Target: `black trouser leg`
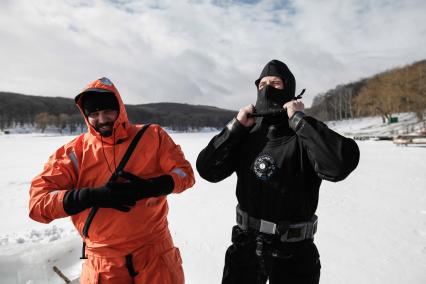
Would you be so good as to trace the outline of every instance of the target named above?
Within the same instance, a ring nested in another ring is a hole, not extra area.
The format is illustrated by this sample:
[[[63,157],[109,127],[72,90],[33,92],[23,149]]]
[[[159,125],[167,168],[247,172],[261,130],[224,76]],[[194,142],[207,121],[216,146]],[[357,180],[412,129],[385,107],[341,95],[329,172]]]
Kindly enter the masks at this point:
[[[255,246],[254,237],[246,231],[242,230],[237,226],[233,226],[232,239],[233,244],[226,251],[222,283],[225,284],[234,284],[238,283],[251,284],[262,284],[266,283],[267,277],[261,270],[257,256],[255,253]]]
[[[260,270],[259,262],[255,254],[255,250],[253,246],[240,247],[234,244],[227,249],[225,257],[225,264],[223,274],[222,284],[262,284],[266,283],[267,276],[263,274]]]
[[[256,236],[251,233],[242,230],[237,226],[233,228],[232,239],[233,244],[228,249],[225,256],[225,265],[223,275],[222,284],[232,284],[236,283],[253,284],[264,284],[269,277],[269,284],[319,284],[321,266],[318,251],[312,240],[308,240],[296,243],[283,243],[277,240],[272,247],[280,252],[279,257],[274,257],[265,255],[261,260],[256,254]],[[262,267],[261,262],[265,265]]]
[[[272,264],[272,269],[269,280],[269,284],[279,284],[283,283],[288,284],[318,284],[320,279],[320,271],[321,267],[318,250],[312,241],[306,241],[295,245],[293,249],[292,248],[293,253],[292,257],[287,259],[274,258]]]

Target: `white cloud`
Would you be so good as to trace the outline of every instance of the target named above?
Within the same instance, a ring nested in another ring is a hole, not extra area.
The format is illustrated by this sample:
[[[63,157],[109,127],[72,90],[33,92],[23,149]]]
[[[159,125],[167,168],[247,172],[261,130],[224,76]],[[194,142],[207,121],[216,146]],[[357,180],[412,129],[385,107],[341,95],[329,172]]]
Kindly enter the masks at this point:
[[[269,59],[279,59],[286,62],[296,76],[298,89],[307,88],[306,101],[309,105],[314,96],[340,84],[360,79],[396,66],[401,66],[426,57],[426,17],[422,16],[426,8],[426,1],[369,1],[365,0],[281,1],[266,0],[262,1],[171,1],[94,0],[90,1],[10,0],[0,2],[0,63],[0,90],[40,95],[73,97],[89,82],[104,75],[113,80],[126,102],[131,104],[166,101],[213,105],[233,109],[255,102],[256,94],[253,82]]]

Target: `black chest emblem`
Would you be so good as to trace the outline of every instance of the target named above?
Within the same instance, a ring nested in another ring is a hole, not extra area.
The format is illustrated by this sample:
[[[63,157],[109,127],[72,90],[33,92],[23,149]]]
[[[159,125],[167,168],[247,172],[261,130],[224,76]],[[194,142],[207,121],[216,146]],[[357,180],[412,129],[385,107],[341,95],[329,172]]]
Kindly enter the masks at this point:
[[[255,160],[253,167],[254,172],[257,178],[261,179],[262,180],[269,180],[273,175],[276,170],[276,165],[274,160],[271,156],[264,154],[265,155],[258,156]]]

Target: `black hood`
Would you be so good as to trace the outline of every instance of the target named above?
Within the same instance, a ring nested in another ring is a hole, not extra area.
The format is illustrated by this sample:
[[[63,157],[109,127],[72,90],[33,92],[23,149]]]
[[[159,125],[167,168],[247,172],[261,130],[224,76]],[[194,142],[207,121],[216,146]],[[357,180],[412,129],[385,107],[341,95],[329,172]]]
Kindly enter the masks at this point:
[[[261,73],[259,77],[255,82],[257,89],[261,79],[266,76],[278,76],[283,80],[284,84],[284,88],[286,95],[293,98],[295,95],[296,81],[294,76],[289,69],[286,64],[278,60],[272,60],[266,64]]]
[[[92,89],[81,93],[81,97],[82,107],[86,116],[94,112],[102,110],[109,109],[119,111],[119,104],[113,92],[100,89]]]

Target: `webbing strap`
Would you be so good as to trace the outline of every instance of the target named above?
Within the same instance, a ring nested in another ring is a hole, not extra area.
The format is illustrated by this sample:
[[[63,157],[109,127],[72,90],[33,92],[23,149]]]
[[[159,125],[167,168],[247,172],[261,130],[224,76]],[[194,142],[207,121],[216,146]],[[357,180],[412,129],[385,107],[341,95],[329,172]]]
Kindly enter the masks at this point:
[[[125,256],[125,264],[130,276],[133,278],[139,274],[140,273],[136,272],[134,266],[132,256],[133,258],[132,254],[129,254]]]
[[[146,129],[151,125],[149,124],[145,124],[134,137],[126,152],[115,171],[112,176],[111,175],[110,181],[114,181],[118,176],[118,175],[124,168],[130,158],[140,139],[144,133]]]
[[[93,220],[95,215],[97,212],[99,208],[97,207],[92,207],[91,211],[90,211],[88,216],[85,222],[83,229],[83,236],[88,237],[88,231],[91,224]]]
[[[121,172],[124,168],[131,156],[139,141],[146,130],[150,125],[151,124],[145,124],[138,132],[133,139],[127,150],[115,171],[110,178],[109,181],[113,181],[117,179],[119,172]],[[97,207],[92,207],[91,211],[90,211],[83,228],[83,236],[88,237],[88,232],[91,224],[99,208]],[[85,257],[85,243],[83,243],[83,248],[82,257]]]
[[[278,223],[275,223],[260,219],[255,218],[248,215],[248,213],[242,210],[238,204],[237,209],[237,223],[241,229],[245,230],[249,229],[253,229],[258,232],[273,235],[279,235],[282,242],[298,242],[307,239],[312,239],[314,236],[317,230],[318,217],[315,214],[308,222],[292,223],[286,221],[282,221]]]
[[[87,259],[86,255],[85,254],[85,250],[86,244],[87,243],[83,242],[82,249],[82,257],[81,255],[80,259]]]

